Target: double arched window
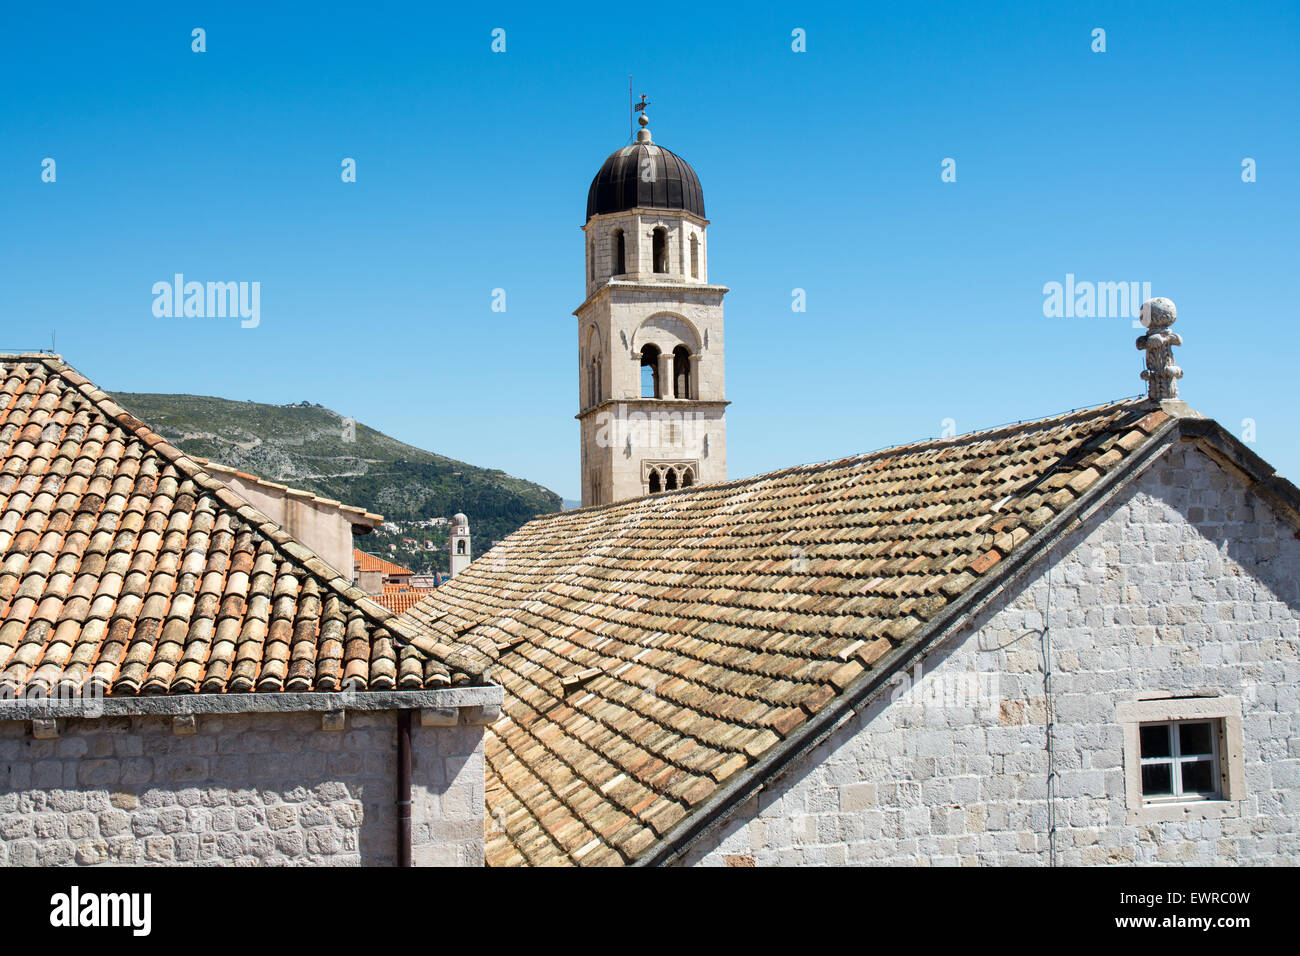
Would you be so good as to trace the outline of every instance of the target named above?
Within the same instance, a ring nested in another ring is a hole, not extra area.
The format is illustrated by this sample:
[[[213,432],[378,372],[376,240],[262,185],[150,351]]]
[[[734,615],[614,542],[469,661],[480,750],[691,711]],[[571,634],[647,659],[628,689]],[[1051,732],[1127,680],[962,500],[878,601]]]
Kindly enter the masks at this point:
[[[671,394],[661,378],[661,352],[658,346],[648,343],[641,348],[639,359],[640,369],[640,398],[665,398],[670,394],[675,399],[690,399],[694,397],[692,389],[692,354],[686,346],[676,346],[672,352],[671,375]],[[596,395],[599,389],[599,379],[598,363],[594,362],[596,381],[594,385],[589,385],[589,394]]]
[[[681,316],[669,313],[657,313],[644,320],[633,334],[629,358],[639,366],[640,398],[646,398],[691,401],[700,399],[699,367],[701,360],[701,337],[693,325]],[[621,371],[615,378],[627,374]]]

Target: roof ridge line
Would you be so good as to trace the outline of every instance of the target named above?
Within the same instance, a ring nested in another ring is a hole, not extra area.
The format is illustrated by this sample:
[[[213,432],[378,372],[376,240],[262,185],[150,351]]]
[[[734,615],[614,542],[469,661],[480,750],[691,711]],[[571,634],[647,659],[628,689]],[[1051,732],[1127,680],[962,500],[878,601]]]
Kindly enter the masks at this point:
[[[465,655],[460,647],[447,645],[408,619],[389,611],[347,580],[343,574],[223,482],[208,473],[192,458],[161,436],[62,358],[47,353],[35,356],[53,373],[61,377],[75,388],[101,412],[132,433],[152,451],[163,457],[264,537],[282,554],[301,565],[331,591],[354,604],[375,624],[388,630],[422,652],[431,655],[440,663],[482,678],[487,666]]]
[[[651,493],[602,505],[593,505],[536,516],[533,521],[554,521],[558,516],[612,509],[638,502],[668,500],[705,491],[742,487],[747,484],[805,471],[809,474],[854,462],[865,462],[891,454],[907,453],[912,454],[939,447],[951,447],[973,440],[984,440],[1026,425],[1057,425],[1083,418],[1105,409],[1132,405],[1136,410],[1151,403],[1143,396],[1131,396],[1100,404],[1076,408],[1054,415],[1005,423],[947,438],[928,438],[905,444],[888,446],[862,453],[839,458],[790,466],[759,474],[716,482],[702,483],[668,492]]]
[[[224,464],[212,459],[186,453],[189,458],[206,468],[211,468],[253,481],[262,486],[283,490],[291,496],[305,497],[317,503],[338,506],[339,510],[358,513],[365,517],[382,521],[383,515],[369,512],[366,508],[344,504],[340,499],[326,498],[306,489],[271,480],[249,472],[244,472],[233,466]]]

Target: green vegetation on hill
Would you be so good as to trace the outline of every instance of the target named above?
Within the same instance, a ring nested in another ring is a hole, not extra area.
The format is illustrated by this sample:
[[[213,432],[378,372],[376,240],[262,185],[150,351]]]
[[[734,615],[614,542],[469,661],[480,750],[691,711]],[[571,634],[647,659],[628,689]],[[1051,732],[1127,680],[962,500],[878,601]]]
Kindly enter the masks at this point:
[[[182,450],[252,474],[381,513],[401,530],[381,530],[357,539],[358,546],[420,571],[448,569],[447,528],[419,524],[434,518],[449,518],[459,510],[469,517],[476,556],[536,515],[560,510],[561,497],[540,485],[422,450],[348,419],[325,407],[306,403],[284,406],[189,395],[118,393],[115,400]],[[419,542],[415,550],[400,544],[405,537]],[[436,542],[436,551],[423,550],[426,539]],[[398,551],[389,551],[389,543],[398,543]]]

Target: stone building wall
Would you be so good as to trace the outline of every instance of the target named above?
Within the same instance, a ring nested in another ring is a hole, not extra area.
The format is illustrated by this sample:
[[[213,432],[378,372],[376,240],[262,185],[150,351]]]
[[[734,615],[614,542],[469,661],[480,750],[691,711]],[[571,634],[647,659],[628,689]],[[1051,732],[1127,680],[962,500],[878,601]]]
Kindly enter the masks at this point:
[[[0,865],[119,864],[170,865],[393,865],[396,854],[396,712],[348,712],[342,731],[323,730],[321,713],[198,715],[193,735],[176,735],[170,717],[148,716],[61,720],[58,739],[34,739],[26,721],[0,721]],[[412,845],[415,865],[481,865],[483,860],[483,726],[421,727],[417,714],[412,721]]]
[[[1023,588],[1013,589],[966,633],[944,644],[923,661],[920,679],[910,691],[901,680],[737,812],[725,826],[690,849],[684,862],[709,865],[834,864],[1008,865],[1050,862],[1043,623],[1050,613],[1054,758],[1059,780],[1053,805],[1056,861],[1062,865],[1173,863],[1213,864],[1300,863],[1300,547],[1295,531],[1203,453],[1184,442],[1176,446],[1052,553],[1051,567],[1041,558]],[[1237,793],[1214,806],[1137,811],[1127,791],[1124,713],[1136,707],[1218,707],[1240,713]],[[1201,699],[1141,704],[1138,698],[1182,695]]]

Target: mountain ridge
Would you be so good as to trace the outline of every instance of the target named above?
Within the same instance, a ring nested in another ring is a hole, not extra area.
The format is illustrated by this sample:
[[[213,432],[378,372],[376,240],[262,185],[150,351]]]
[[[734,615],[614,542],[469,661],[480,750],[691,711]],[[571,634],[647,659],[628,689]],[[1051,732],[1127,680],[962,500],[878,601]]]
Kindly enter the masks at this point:
[[[473,551],[479,554],[536,515],[561,510],[561,496],[539,484],[412,446],[314,402],[281,405],[184,394],[117,392],[113,398],[181,450],[248,473],[385,515],[385,526],[357,540],[358,546],[420,571],[447,570],[446,527],[433,522],[461,511],[470,518]]]

